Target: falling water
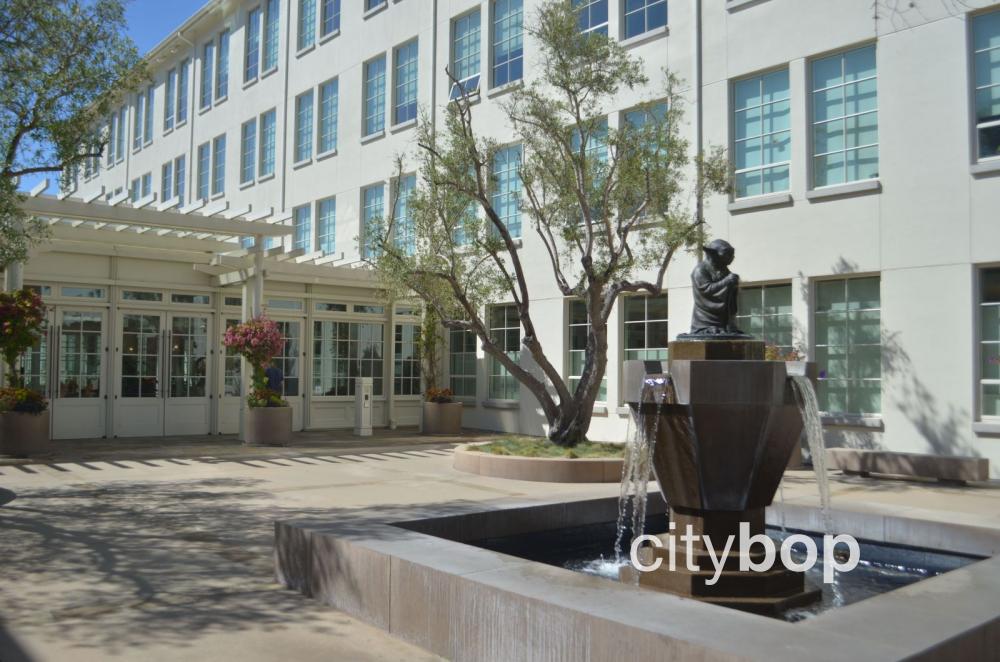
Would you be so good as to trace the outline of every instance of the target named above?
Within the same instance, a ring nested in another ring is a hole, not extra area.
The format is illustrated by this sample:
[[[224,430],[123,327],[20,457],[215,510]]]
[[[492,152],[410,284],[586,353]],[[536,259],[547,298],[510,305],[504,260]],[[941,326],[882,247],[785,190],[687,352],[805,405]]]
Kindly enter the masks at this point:
[[[648,419],[649,415],[641,403],[635,416],[634,432],[627,438],[627,444],[623,467],[619,499],[619,507],[615,547],[615,560],[620,564],[626,556],[623,546],[625,533],[628,528],[626,522],[631,521],[631,530],[633,538],[643,534],[646,512],[648,483],[652,467],[652,459],[659,426],[660,410],[663,404],[663,395],[657,396],[657,392],[662,390],[665,377],[649,378],[643,385],[640,403],[647,402],[647,394],[651,394],[656,406],[654,410],[652,424]]]
[[[832,531],[830,511],[830,494],[826,466],[826,455],[821,418],[819,413],[817,397],[811,381],[808,377],[799,375],[790,375],[791,380],[796,400],[802,416],[811,456],[813,469],[816,476],[824,527],[826,534]]]

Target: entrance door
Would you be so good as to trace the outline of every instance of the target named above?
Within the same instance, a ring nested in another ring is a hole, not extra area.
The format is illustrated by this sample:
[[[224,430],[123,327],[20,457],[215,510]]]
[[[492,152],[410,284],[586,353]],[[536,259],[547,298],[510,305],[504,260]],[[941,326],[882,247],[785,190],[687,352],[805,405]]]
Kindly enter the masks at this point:
[[[119,368],[120,381],[115,410],[116,436],[132,436],[193,435],[210,433],[211,411],[208,380],[210,320],[207,315],[138,311],[120,313],[121,338]]]
[[[232,349],[223,346],[220,341],[221,350],[220,363],[216,369],[221,371],[222,378],[217,390],[219,401],[219,414],[218,433],[223,434],[237,434],[240,430],[240,418],[242,410],[242,359],[239,353]],[[240,324],[239,318],[226,318],[225,322],[226,328]],[[224,330],[220,335],[224,335]]]
[[[304,354],[302,350],[302,323],[298,321],[276,321],[285,340],[285,345],[281,356],[275,357],[274,362],[283,372],[284,378],[282,389],[282,395],[289,403],[292,409],[292,429],[296,431],[303,429],[303,396],[301,388],[300,369]]]
[[[96,438],[106,436],[106,418],[105,339],[106,315],[104,311],[56,308],[55,316],[53,354],[55,373],[55,384],[52,390],[52,434],[55,439]]]

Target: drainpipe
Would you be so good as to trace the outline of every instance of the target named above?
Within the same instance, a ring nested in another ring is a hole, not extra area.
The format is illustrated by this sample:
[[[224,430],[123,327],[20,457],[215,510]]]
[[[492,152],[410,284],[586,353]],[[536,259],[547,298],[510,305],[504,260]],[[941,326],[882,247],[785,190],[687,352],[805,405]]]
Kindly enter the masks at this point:
[[[700,162],[704,155],[703,106],[703,98],[702,23],[702,0],[694,0],[694,51],[693,55],[694,69],[694,82],[696,153],[698,160],[696,178],[696,221],[700,222],[704,220],[703,169]]]

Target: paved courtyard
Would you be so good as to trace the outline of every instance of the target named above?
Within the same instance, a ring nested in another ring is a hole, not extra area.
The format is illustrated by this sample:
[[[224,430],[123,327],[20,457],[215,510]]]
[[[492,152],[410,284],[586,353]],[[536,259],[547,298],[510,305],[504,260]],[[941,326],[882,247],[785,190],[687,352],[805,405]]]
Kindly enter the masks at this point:
[[[271,549],[273,520],[304,515],[344,519],[373,506],[384,511],[412,510],[423,504],[515,499],[616,495],[618,485],[561,485],[512,481],[462,474],[451,469],[451,452],[458,439],[426,438],[404,431],[380,434],[368,440],[309,433],[287,449],[245,449],[232,439],[113,441],[59,444],[47,461],[0,465],[0,660],[211,660],[418,660],[435,658],[363,623],[278,586],[273,579]],[[961,488],[934,484],[836,477],[832,485],[836,507],[903,513],[1000,529],[1000,486],[997,482]],[[815,503],[815,485],[809,472],[790,472],[785,481],[785,499],[792,503]]]

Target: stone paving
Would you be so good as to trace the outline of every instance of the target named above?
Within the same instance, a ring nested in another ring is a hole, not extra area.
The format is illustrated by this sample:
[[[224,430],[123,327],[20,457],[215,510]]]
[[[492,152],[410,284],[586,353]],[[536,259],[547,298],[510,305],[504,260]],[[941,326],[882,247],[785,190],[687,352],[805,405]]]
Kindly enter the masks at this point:
[[[271,548],[274,519],[308,516],[342,520],[354,517],[361,509],[406,510],[425,504],[455,504],[504,498],[543,499],[614,495],[618,485],[562,485],[513,481],[462,474],[451,468],[451,450],[459,439],[421,437],[397,430],[361,442],[348,434],[304,436],[288,449],[244,449],[233,439],[110,441],[61,443],[46,461],[0,465],[0,660],[223,660],[418,660],[435,658],[368,625],[279,587],[273,580]],[[914,513],[924,518],[957,521],[1000,529],[1000,481],[964,487],[834,476],[832,487],[835,507]],[[815,504],[815,483],[809,472],[790,472],[784,483],[788,503]]]

